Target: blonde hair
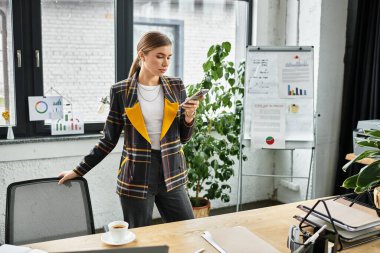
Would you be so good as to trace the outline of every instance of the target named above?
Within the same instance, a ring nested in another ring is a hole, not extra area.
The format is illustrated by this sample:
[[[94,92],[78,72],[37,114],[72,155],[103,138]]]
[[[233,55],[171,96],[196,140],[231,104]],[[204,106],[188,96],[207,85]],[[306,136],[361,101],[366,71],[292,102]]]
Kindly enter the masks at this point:
[[[159,47],[164,46],[172,45],[172,43],[170,39],[164,34],[160,32],[156,31],[152,31],[144,34],[140,39],[137,45],[137,53],[142,52],[145,54],[149,53],[152,50]],[[138,53],[132,64],[129,73],[129,77],[130,77],[135,74],[140,67],[140,63]]]

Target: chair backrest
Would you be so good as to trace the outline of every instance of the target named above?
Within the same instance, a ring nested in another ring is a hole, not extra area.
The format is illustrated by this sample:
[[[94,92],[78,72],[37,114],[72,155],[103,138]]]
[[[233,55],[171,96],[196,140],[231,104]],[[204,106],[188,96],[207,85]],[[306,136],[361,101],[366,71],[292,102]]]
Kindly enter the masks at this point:
[[[58,185],[59,178],[50,178],[31,180],[13,183],[9,185],[7,189],[6,210],[5,233],[5,243],[18,245],[65,238],[91,234],[95,233],[92,209],[87,181],[83,177],[79,177],[72,180],[67,181],[62,185]]]

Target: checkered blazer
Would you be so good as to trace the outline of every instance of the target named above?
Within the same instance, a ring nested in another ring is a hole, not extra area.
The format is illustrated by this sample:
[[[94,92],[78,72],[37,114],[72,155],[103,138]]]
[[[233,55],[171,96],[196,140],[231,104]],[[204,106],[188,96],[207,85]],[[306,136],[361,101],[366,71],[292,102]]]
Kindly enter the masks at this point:
[[[117,143],[121,132],[124,128],[124,145],[117,175],[117,193],[121,195],[145,199],[148,191],[148,181],[151,162],[151,144],[147,130],[144,121],[137,94],[137,78],[138,72],[135,75],[112,86],[110,93],[110,110],[104,128],[104,132],[103,136],[88,155],[85,156],[81,162],[74,170],[78,175],[83,176],[94,167],[113,150]],[[181,79],[172,77],[162,76],[160,80],[164,93],[164,111],[160,142],[163,170],[166,187],[168,191],[187,183],[187,172],[184,154],[182,148],[182,144],[186,143],[191,137],[193,129],[193,122],[189,124],[185,122],[184,112],[179,106],[186,98],[186,91]]]

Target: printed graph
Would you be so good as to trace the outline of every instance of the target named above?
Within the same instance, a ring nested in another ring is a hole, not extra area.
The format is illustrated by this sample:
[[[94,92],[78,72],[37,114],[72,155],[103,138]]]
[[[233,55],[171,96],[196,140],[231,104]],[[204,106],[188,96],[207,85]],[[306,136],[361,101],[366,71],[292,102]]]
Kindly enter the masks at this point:
[[[68,112],[69,113],[65,113],[63,118],[62,119],[54,120],[51,125],[52,129],[52,135],[76,134],[78,134],[84,133],[84,127],[83,120],[76,114]]]
[[[307,96],[308,94],[307,90],[306,89],[302,89],[296,86],[294,86],[290,84],[287,85],[288,89],[288,96]]]

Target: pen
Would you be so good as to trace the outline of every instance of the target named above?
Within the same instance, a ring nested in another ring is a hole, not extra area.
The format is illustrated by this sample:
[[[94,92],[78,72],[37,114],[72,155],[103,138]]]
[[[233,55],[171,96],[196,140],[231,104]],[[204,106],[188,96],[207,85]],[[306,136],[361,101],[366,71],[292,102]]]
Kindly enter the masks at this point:
[[[206,249],[203,248],[199,249],[193,252],[196,253],[201,253],[205,251],[205,250]]]

